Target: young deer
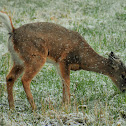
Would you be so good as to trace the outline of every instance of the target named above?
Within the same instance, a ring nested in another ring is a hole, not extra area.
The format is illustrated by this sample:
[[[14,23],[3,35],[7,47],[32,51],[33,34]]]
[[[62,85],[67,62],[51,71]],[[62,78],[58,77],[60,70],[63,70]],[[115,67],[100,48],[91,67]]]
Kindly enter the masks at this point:
[[[41,69],[46,62],[53,63],[56,67],[59,74],[62,80],[63,90],[63,102],[68,103],[70,102],[70,70],[82,70],[92,71],[103,74],[109,76],[118,88],[123,92],[126,90],[126,68],[117,56],[116,57],[112,51],[107,59],[96,53],[79,33],[69,30],[63,27],[56,24],[45,22],[41,22],[26,24],[16,29],[13,26],[10,18],[4,12],[0,12],[0,19],[5,25],[9,33],[8,48],[11,54],[13,62],[13,66],[6,78],[7,85],[8,99],[10,109],[14,108],[14,103],[12,89],[13,91],[13,85],[17,78],[23,73],[22,79],[21,80],[29,102],[33,110],[36,108],[30,88],[30,84],[33,78]]]

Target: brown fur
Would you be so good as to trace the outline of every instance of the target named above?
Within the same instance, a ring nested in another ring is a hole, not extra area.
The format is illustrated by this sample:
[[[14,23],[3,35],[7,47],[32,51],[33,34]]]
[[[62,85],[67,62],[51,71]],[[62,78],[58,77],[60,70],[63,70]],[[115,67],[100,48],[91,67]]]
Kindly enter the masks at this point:
[[[108,59],[101,56],[96,53],[79,33],[69,30],[61,26],[51,23],[45,22],[39,23],[33,23],[24,25],[16,29],[13,28],[13,30],[9,39],[9,43],[12,43],[13,46],[10,46],[10,53],[11,53],[14,64],[6,79],[7,80],[7,84],[8,98],[10,108],[14,108],[14,103],[12,90],[14,82],[18,78],[21,73],[23,73],[22,79],[23,86],[27,96],[28,100],[31,105],[32,109],[36,108],[30,89],[30,84],[35,75],[39,72],[44,64],[45,64],[46,60],[48,61],[48,60],[55,64],[57,68],[62,79],[63,89],[63,101],[67,103],[71,102],[70,101],[70,70],[79,70],[84,69],[82,70],[92,71],[107,75],[112,79],[120,90],[123,91],[126,89],[126,69],[122,62],[118,62],[115,57],[114,53],[110,53],[109,57]],[[119,79],[122,74],[123,72],[124,78],[125,79]],[[116,69],[113,67],[115,66],[119,67]]]

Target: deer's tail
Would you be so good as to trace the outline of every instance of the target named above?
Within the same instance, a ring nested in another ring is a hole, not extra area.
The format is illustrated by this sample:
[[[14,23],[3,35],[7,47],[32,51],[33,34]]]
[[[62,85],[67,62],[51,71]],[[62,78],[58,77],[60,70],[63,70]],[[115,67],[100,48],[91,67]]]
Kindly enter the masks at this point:
[[[10,17],[4,12],[0,11],[0,22],[4,23],[5,26],[9,33],[12,33],[14,30],[14,28]]]

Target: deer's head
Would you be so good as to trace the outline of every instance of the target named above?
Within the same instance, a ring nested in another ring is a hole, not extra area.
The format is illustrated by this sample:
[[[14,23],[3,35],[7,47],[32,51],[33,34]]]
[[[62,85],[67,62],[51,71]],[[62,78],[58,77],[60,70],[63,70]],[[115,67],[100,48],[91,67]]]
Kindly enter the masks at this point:
[[[119,58],[112,52],[109,54],[108,62],[110,70],[109,71],[109,75],[110,77],[118,88],[123,92],[125,92],[126,90],[126,67],[125,66]]]

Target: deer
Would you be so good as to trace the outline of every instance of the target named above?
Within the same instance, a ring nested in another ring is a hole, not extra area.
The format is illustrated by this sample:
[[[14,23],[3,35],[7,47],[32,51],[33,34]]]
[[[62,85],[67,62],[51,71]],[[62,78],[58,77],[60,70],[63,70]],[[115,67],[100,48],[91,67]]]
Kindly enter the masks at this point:
[[[114,52],[110,52],[108,59],[98,54],[86,41],[78,32],[70,30],[64,27],[54,23],[46,22],[40,22],[24,24],[18,28],[14,28],[12,21],[10,17],[7,13],[0,11],[0,19],[1,23],[3,23],[7,30],[9,35],[8,42],[8,49],[11,55],[12,61],[13,61],[13,65],[9,73],[6,77],[7,90],[9,106],[10,109],[14,109],[13,88],[14,83],[21,74],[22,76],[21,80],[28,100],[31,106],[32,110],[36,110],[36,106],[30,89],[30,84],[32,80],[42,68],[46,62],[51,63],[55,66],[59,75],[60,76],[63,88],[63,103],[70,104],[70,70],[76,71],[79,70],[92,71],[101,74],[103,74],[111,78],[114,83],[121,92],[125,92],[126,88],[126,68],[125,66],[118,56],[116,56]]]

